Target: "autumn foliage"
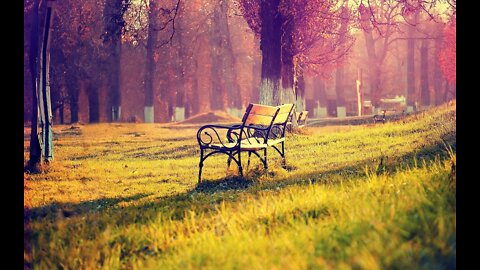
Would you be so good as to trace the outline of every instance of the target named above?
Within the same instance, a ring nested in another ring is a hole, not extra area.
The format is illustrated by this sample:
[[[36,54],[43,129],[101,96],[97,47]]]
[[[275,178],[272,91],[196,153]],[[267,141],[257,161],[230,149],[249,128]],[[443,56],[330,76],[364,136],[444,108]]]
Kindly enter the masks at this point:
[[[338,5],[337,1],[311,0],[281,0],[278,7],[277,16],[283,17],[282,26],[283,30],[282,43],[282,48],[295,57],[295,62],[305,68],[316,71],[317,73],[327,71],[333,69],[336,63],[340,63],[344,59],[353,40],[349,32],[350,26],[341,28],[342,21],[346,21],[348,26],[350,17],[348,8],[344,7]],[[245,20],[251,29],[258,37],[261,32],[262,25],[261,14],[261,6],[262,0],[240,0],[238,4]],[[292,37],[292,43],[285,36],[290,34]],[[293,25],[292,29],[285,30],[288,24]],[[291,34],[286,32],[291,30]]]
[[[444,27],[444,32],[442,48],[438,56],[440,61],[440,67],[442,72],[444,76],[448,81],[450,83],[456,83],[456,21],[452,20]]]

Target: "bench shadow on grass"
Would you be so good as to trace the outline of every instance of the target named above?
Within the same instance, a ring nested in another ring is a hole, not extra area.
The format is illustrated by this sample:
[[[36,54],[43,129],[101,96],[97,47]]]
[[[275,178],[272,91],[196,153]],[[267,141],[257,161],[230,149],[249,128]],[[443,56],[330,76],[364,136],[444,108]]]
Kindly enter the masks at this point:
[[[446,144],[453,150],[451,151],[456,152],[456,133],[450,133],[442,138],[443,140],[430,145],[424,145],[423,148],[408,152],[398,156],[379,156],[374,159],[367,159],[360,161],[353,165],[343,166],[339,166],[326,171],[318,170],[309,174],[287,176],[282,179],[270,182],[262,182],[262,189],[266,189],[273,185],[277,186],[280,184],[283,186],[294,185],[302,183],[311,184],[316,182],[324,184],[328,184],[332,182],[323,181],[333,175],[344,176],[365,176],[365,166],[379,174],[383,173],[392,174],[397,171],[399,166],[406,167],[413,167],[411,166],[423,167],[421,160],[429,161],[438,158],[442,160],[448,159],[449,155],[446,149]],[[258,166],[251,170],[246,172],[247,177],[227,177],[216,180],[210,179],[203,179],[202,183],[197,184],[196,188],[190,192],[198,192],[209,193],[221,191],[236,190],[240,188],[247,188],[257,182],[256,179],[263,174],[263,170]],[[298,169],[288,164],[285,169],[289,172]],[[269,171],[268,173],[271,177],[275,177],[275,171]],[[281,165],[275,164],[275,168]],[[301,178],[296,181],[295,178]]]
[[[88,237],[89,233],[99,234],[110,227],[127,227],[132,224],[139,225],[150,223],[161,215],[173,220],[182,221],[187,217],[186,211],[195,211],[199,216],[213,214],[217,211],[216,205],[223,201],[234,202],[241,200],[241,196],[231,196],[234,191],[242,191],[252,194],[266,190],[284,188],[288,186],[319,185],[339,185],[338,176],[335,181],[328,180],[336,175],[341,177],[352,173],[358,176],[365,176],[365,166],[378,168],[379,173],[394,173],[399,165],[404,166],[416,164],[419,168],[425,165],[421,162],[414,162],[420,159],[432,160],[438,158],[445,161],[449,156],[441,142],[413,152],[409,152],[381,165],[377,164],[378,160],[365,160],[351,166],[344,166],[323,172],[319,170],[308,174],[284,177],[278,181],[264,182],[260,183],[255,179],[257,175],[252,175],[248,173],[246,178],[237,176],[223,178],[211,181],[204,181],[191,190],[185,193],[162,197],[154,201],[123,207],[113,207],[118,203],[135,201],[151,195],[142,193],[126,197],[99,199],[76,204],[68,203],[57,203],[46,206],[29,209],[26,213],[29,219],[25,218],[24,233],[25,252],[31,252],[30,245],[39,245],[41,236],[49,235],[55,226],[37,225],[33,231],[28,222],[46,222],[50,224],[55,223],[60,219],[73,226],[78,222],[96,227],[91,233],[87,231],[84,237]],[[320,219],[330,214],[328,207],[305,209],[307,211],[296,213],[295,218]],[[260,216],[254,223],[262,222],[268,224],[269,220]],[[76,216],[80,216],[82,220],[74,219],[69,219]],[[141,251],[150,254],[148,248]],[[121,241],[121,237],[110,241]],[[455,150],[455,143],[451,147]],[[296,170],[290,166],[289,170]],[[284,218],[280,215],[277,219]]]
[[[415,165],[422,168],[423,163],[414,161],[419,159],[430,160],[437,158],[441,160],[449,159],[442,142],[427,146],[418,151],[406,153],[401,156],[393,158],[383,157],[373,160],[365,160],[349,166],[342,166],[326,171],[319,170],[311,173],[284,177],[274,181],[258,181],[259,172],[254,170],[247,172],[247,177],[233,176],[224,177],[216,180],[206,179],[187,192],[180,194],[159,197],[154,201],[123,207],[116,207],[117,203],[135,201],[151,195],[142,193],[127,197],[109,198],[83,202],[78,204],[68,203],[58,203],[29,209],[25,211],[25,222],[32,221],[49,220],[54,222],[59,218],[68,218],[76,216],[83,216],[93,219],[99,216],[109,217],[107,222],[114,224],[142,224],[152,220],[162,213],[167,214],[174,220],[181,220],[185,218],[185,211],[192,210],[198,213],[206,214],[216,211],[215,205],[223,201],[235,202],[239,200],[238,191],[253,194],[266,190],[278,189],[290,186],[299,186],[315,184],[322,185],[340,185],[340,179],[352,179],[365,176],[365,167],[376,169],[378,174],[394,174],[400,165],[403,167]],[[287,170],[296,170],[292,167],[287,167]],[[275,172],[270,172],[271,176],[275,177]],[[455,141],[452,145],[455,150]]]

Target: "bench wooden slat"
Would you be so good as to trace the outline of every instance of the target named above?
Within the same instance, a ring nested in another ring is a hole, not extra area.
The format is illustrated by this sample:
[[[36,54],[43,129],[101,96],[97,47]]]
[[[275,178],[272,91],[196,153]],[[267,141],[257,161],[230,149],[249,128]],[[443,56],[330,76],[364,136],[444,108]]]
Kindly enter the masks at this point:
[[[300,112],[299,116],[298,121],[305,121],[307,117],[308,113],[308,111],[304,111]]]
[[[258,104],[251,104],[253,105],[249,113],[250,114],[260,115],[269,116],[273,117],[277,111],[277,107],[269,106]]]
[[[279,112],[276,117],[274,123],[275,124],[285,123],[287,121],[292,109],[293,109],[294,105],[295,104],[285,104],[278,107],[280,108]]]
[[[257,114],[249,114],[245,122],[246,125],[269,125],[272,123],[273,117],[274,116],[269,116]]]

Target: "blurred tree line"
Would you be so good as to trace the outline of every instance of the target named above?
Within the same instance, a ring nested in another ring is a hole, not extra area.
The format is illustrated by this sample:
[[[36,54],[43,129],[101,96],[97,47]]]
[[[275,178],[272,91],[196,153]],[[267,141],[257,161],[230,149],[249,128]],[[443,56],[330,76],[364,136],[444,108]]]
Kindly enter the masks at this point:
[[[170,0],[160,1],[138,0],[64,0],[56,3],[52,26],[50,52],[50,85],[52,110],[55,123],[87,123],[120,121],[161,122],[179,121],[208,110],[222,110],[240,118],[246,105],[251,102],[275,104],[295,102],[300,110],[310,110],[312,117],[353,115],[358,80],[364,100],[370,100],[375,107],[381,107],[381,98],[405,95],[412,110],[439,104],[455,97],[455,67],[456,1],[401,1],[251,0]],[[32,28],[33,12],[36,0],[24,0],[24,78],[24,122],[30,121],[32,114],[32,84],[29,58],[32,45],[29,38]]]

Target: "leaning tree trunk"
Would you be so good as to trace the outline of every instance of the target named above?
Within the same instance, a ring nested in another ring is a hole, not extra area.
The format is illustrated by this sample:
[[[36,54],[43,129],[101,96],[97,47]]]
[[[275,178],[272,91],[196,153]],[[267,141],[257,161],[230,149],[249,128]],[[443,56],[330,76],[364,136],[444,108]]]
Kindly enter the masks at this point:
[[[36,78],[37,72],[38,50],[38,41],[39,31],[38,27],[39,23],[39,9],[38,11],[39,0],[35,0],[33,4],[32,19],[32,26],[30,36],[30,43],[29,62],[31,74],[32,94],[32,109],[31,124],[30,147],[28,167],[33,168],[37,168],[41,161],[41,148],[39,139],[38,134],[38,111],[37,82]]]
[[[280,90],[281,68],[281,27],[282,23],[278,10],[280,0],[273,0],[271,1],[264,1],[261,3],[260,12],[262,27],[260,35],[260,49],[262,53],[262,66],[259,99],[259,104],[274,105],[274,96],[278,96]]]
[[[43,35],[41,43],[41,51],[39,60],[40,64],[39,89],[39,109],[42,128],[42,153],[44,161],[47,163],[53,160],[53,133],[52,129],[53,121],[51,106],[50,85],[49,70],[50,72],[50,47],[51,27],[53,20],[53,8],[48,4],[46,5],[45,18],[43,24]]]

